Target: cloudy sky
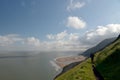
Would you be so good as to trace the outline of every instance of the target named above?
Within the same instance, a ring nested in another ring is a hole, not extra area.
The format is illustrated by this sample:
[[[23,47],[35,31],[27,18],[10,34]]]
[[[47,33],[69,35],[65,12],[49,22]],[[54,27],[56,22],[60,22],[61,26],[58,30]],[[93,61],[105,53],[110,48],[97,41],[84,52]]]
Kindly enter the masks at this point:
[[[74,51],[75,50],[82,51],[90,47],[95,45],[106,38],[115,37],[120,33],[120,0],[0,0],[0,50],[33,50],[44,51],[55,50],[66,51],[70,50]]]

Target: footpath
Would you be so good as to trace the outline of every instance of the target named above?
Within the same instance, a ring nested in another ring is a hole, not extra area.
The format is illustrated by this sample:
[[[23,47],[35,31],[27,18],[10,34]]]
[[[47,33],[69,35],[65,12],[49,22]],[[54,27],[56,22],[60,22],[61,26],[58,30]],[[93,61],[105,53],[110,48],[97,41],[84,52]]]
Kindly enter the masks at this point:
[[[96,78],[96,80],[104,80],[104,78],[103,77],[95,67],[94,64],[94,54],[90,54],[91,61],[92,65],[93,72]]]

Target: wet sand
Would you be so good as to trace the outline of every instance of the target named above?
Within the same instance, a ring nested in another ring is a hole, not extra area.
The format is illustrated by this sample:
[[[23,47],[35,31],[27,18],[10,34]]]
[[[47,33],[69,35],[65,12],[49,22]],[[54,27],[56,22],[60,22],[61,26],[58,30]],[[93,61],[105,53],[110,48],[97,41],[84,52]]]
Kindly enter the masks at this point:
[[[59,57],[55,59],[55,63],[62,68],[71,63],[76,62],[82,61],[86,59],[86,57],[82,56],[69,56],[67,57]]]

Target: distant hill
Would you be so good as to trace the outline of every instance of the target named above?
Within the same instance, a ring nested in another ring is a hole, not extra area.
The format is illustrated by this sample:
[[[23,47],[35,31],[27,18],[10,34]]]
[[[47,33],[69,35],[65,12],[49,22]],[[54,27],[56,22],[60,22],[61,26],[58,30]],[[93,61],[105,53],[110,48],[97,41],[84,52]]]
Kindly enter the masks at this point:
[[[89,57],[91,53],[95,53],[103,49],[104,48],[116,39],[116,37],[107,39],[104,40],[94,47],[91,48],[82,53],[81,55],[88,57]]]
[[[112,44],[108,46],[103,50],[95,54],[95,62],[97,70],[102,74],[105,79],[106,80],[120,80],[120,75],[119,77],[120,73],[120,35]]]
[[[120,80],[120,75],[119,77],[120,73],[120,36],[118,37],[113,41],[107,45],[101,50],[96,53],[93,54],[95,54],[94,61],[96,69],[97,69],[104,78],[104,80]],[[90,58],[86,59],[86,60],[75,67],[69,70],[63,74],[59,75],[55,80],[96,80],[95,76],[94,76],[92,68],[91,59]],[[107,39],[107,41],[109,40],[111,39]]]

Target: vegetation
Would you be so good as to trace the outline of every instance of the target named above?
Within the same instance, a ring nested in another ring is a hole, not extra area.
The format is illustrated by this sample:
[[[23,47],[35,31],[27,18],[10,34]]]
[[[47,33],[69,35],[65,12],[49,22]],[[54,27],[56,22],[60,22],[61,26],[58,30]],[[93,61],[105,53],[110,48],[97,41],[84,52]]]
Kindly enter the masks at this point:
[[[120,75],[119,77],[120,71],[120,39],[119,39],[113,43],[112,44],[108,46],[104,49],[95,54],[95,58],[94,59],[95,65],[97,69],[101,74],[104,78],[106,80],[120,80]],[[66,72],[57,78],[55,79],[58,80],[96,80],[92,70],[92,67],[90,58],[89,58],[77,66],[70,70]]]
[[[95,79],[94,75],[92,71],[91,62],[89,58],[88,60],[87,60],[84,62],[83,62],[74,68],[68,71],[57,78],[56,80],[95,80]]]
[[[107,47],[103,50],[95,55],[95,62],[97,70],[102,74],[105,79],[106,80],[120,80],[120,75],[119,77],[120,71],[120,38],[119,40]]]

